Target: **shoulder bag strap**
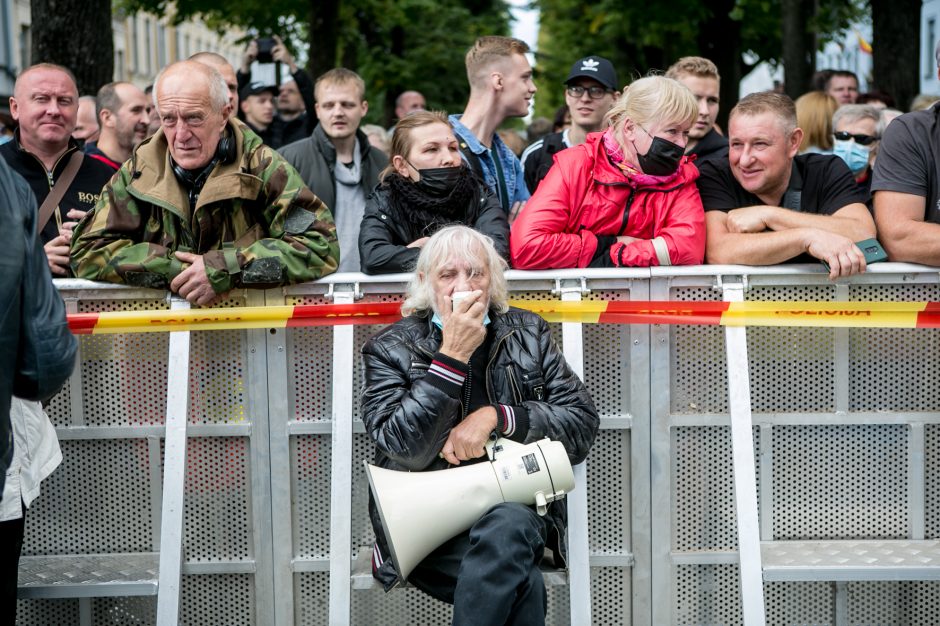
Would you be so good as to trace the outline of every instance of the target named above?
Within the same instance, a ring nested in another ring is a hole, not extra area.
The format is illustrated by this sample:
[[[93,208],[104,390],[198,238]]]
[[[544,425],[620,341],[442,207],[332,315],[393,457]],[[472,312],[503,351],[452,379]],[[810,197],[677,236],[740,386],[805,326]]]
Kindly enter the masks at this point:
[[[55,183],[39,209],[39,213],[37,225],[37,232],[42,232],[62,198],[74,179],[81,165],[84,155],[81,150],[76,150],[71,156],[69,161],[59,180]]]

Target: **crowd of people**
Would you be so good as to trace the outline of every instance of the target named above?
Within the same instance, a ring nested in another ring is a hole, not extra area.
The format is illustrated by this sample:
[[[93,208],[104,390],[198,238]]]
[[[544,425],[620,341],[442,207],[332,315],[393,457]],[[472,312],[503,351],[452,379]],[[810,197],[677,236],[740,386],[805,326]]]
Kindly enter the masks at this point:
[[[491,431],[522,441],[565,430],[572,462],[584,459],[597,428],[594,407],[544,338],[549,334],[535,320],[504,308],[500,288],[504,269],[670,266],[707,263],[757,265],[822,261],[833,279],[865,271],[874,238],[890,260],[940,265],[940,104],[901,115],[888,93],[859,94],[857,77],[846,71],[821,72],[816,89],[795,101],[775,91],[746,95],[731,109],[726,130],[718,126],[720,76],[714,63],[702,57],[683,57],[666,70],[622,85],[611,62],[595,55],[577,59],[560,85],[567,103],[554,122],[535,121],[528,147],[518,134],[499,130],[507,119],[527,116],[536,91],[524,41],[484,35],[466,53],[469,98],[461,113],[430,112],[424,94],[406,90],[396,101],[397,122],[391,130],[361,124],[369,110],[366,84],[352,69],[334,68],[313,81],[277,38],[269,56],[289,69],[291,79],[277,86],[251,81],[251,65],[260,52],[252,41],[238,70],[218,54],[202,53],[163,68],[146,91],[124,81],[103,85],[94,97],[80,96],[69,68],[40,62],[17,77],[0,157],[35,197],[35,222],[51,274],[170,290],[197,305],[213,305],[234,288],[262,288],[316,279],[332,272],[416,272],[405,325],[368,344],[364,418],[385,462],[411,469],[431,469],[438,450],[450,465],[483,457],[482,444]],[[463,587],[483,576],[453,569],[453,553],[466,554],[513,524],[531,524],[539,541],[516,538],[534,553],[564,525],[536,522],[514,512],[486,523],[493,525],[418,574],[430,594],[458,604],[461,615],[472,613],[477,601]],[[22,536],[22,519],[26,494],[4,491],[0,532]],[[514,380],[495,380],[499,398],[489,397],[487,354],[501,351],[509,372],[537,356]],[[397,578],[377,522],[376,575],[390,586]],[[503,616],[544,611],[544,601],[522,609],[503,598]],[[541,596],[528,570],[509,583]],[[459,290],[474,294],[453,309],[450,296]],[[413,426],[421,445],[399,438]],[[518,333],[504,347],[504,331]]]

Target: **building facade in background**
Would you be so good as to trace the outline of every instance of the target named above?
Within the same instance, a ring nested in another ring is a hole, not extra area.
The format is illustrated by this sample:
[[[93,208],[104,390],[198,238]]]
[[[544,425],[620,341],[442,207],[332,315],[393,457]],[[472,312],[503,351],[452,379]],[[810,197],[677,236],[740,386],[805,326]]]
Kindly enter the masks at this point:
[[[145,13],[126,15],[115,12],[112,19],[114,35],[114,80],[129,81],[142,88],[151,84],[160,68],[172,62],[186,58],[198,51],[210,51],[223,55],[237,68],[244,46],[236,42],[243,32],[232,30],[222,36],[206,27],[201,21],[189,21],[173,27],[168,19]],[[14,81],[19,71],[37,61],[30,58],[32,25],[29,0],[0,0],[0,109],[6,110],[8,96],[12,94]]]

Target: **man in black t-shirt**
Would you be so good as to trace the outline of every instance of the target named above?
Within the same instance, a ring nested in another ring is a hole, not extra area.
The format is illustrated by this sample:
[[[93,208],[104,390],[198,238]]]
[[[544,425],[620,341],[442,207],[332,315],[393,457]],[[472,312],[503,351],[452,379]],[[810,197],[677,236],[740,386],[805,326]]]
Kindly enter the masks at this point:
[[[855,243],[875,236],[875,225],[847,166],[837,156],[812,154],[796,156],[803,134],[796,124],[795,107],[790,97],[765,91],[747,96],[731,111],[729,123],[729,159],[702,163],[698,185],[706,215],[707,238],[706,261],[717,264],[771,265],[793,260],[799,262],[819,259],[829,265],[831,279],[863,272],[865,268],[864,256]]]
[[[928,109],[905,114],[892,121],[885,130],[875,164],[871,189],[874,195],[875,218],[880,232],[880,238],[890,260],[940,266],[940,104],[936,104]],[[940,77],[940,42],[936,50],[938,71]]]

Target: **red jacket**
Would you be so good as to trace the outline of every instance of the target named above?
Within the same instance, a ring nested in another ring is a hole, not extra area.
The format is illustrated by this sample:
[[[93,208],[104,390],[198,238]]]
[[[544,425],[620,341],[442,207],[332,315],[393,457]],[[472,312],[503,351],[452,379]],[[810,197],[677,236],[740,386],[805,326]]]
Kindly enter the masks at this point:
[[[602,133],[591,133],[585,143],[557,153],[554,165],[511,227],[510,243],[512,266],[518,269],[531,269],[673,265],[693,265],[703,263],[706,234],[702,204],[695,182],[699,175],[698,169],[683,157],[677,178],[668,184],[636,188],[608,158],[603,144]],[[620,235],[635,237],[640,240],[624,245],[615,240]]]

